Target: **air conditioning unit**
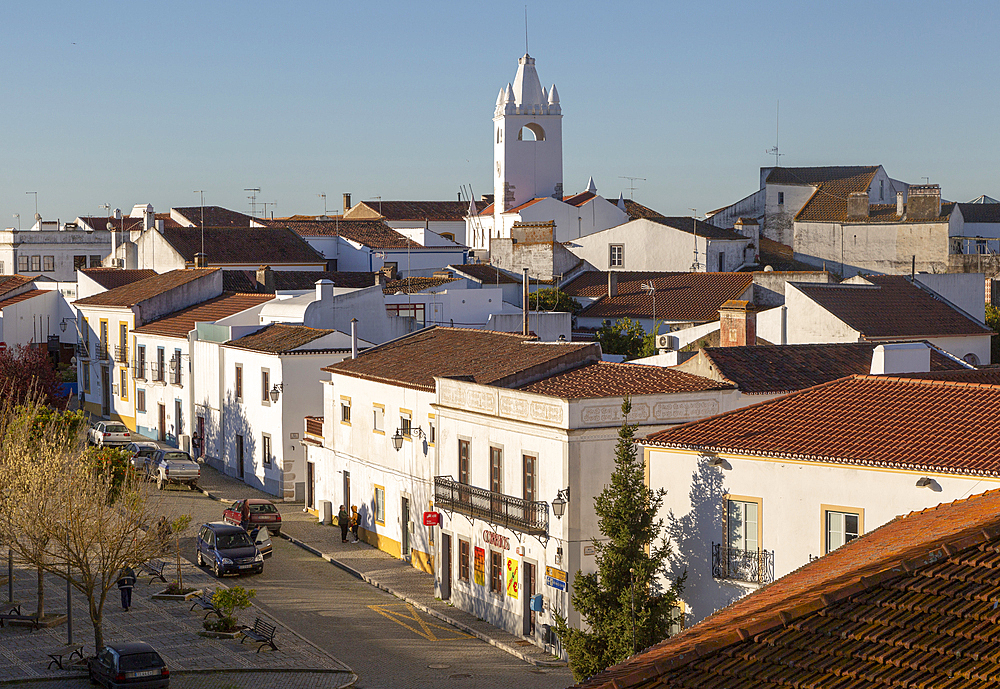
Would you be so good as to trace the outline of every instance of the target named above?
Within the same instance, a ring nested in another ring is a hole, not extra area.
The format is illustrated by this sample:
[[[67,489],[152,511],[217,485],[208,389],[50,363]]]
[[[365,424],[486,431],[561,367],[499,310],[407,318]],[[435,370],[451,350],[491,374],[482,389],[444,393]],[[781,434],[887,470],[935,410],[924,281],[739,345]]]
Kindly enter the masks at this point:
[[[675,351],[678,347],[678,337],[666,334],[661,334],[656,336],[656,345],[659,350]]]

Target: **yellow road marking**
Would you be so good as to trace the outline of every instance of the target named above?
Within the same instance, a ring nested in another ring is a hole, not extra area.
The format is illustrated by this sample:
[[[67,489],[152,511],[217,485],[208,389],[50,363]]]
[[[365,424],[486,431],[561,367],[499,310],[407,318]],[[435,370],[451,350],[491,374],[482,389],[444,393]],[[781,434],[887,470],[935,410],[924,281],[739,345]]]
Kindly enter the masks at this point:
[[[417,610],[410,605],[405,603],[377,605],[366,606],[390,620],[408,629],[414,633],[430,641],[449,640],[473,637],[471,635],[437,624],[430,623],[421,618]],[[445,637],[434,634],[433,628],[447,632],[450,636]],[[419,630],[408,622],[413,622],[420,626]],[[401,612],[390,608],[404,608]]]

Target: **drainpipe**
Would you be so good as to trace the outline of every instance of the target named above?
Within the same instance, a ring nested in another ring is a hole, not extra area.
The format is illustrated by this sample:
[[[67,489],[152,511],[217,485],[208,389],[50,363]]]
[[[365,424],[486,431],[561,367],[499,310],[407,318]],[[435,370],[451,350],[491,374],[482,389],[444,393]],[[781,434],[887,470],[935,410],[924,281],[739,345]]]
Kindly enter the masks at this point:
[[[352,360],[357,359],[358,355],[358,349],[357,326],[358,319],[352,317],[351,324],[351,356]]]
[[[522,334],[526,337],[529,333],[529,317],[528,313],[529,303],[529,282],[528,269],[526,266],[523,270],[523,288],[522,303],[523,323]]]

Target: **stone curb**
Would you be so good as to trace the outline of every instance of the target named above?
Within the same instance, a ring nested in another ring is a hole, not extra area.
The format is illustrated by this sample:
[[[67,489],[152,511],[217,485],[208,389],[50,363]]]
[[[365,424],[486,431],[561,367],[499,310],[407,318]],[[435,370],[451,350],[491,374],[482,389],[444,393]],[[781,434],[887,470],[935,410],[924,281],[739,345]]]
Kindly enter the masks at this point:
[[[400,592],[357,570],[329,555],[283,532],[277,535],[337,567],[349,574],[404,601],[426,613],[451,625],[495,647],[512,655],[529,664],[539,667],[562,667],[567,664],[562,661],[551,661],[541,660],[527,655],[515,648],[497,640],[480,631],[473,628]]]
[[[241,668],[232,668],[230,669],[200,669],[171,671],[171,676],[193,675],[230,674],[260,674],[271,673],[294,674],[341,674],[348,675],[352,678],[344,684],[340,685],[340,689],[346,689],[353,686],[357,682],[358,678],[351,670],[314,669],[281,669],[271,668],[263,669]],[[88,675],[84,673],[67,674],[56,677],[36,678],[24,678],[0,681],[0,686],[9,686],[40,683],[59,682],[74,679],[87,679]]]

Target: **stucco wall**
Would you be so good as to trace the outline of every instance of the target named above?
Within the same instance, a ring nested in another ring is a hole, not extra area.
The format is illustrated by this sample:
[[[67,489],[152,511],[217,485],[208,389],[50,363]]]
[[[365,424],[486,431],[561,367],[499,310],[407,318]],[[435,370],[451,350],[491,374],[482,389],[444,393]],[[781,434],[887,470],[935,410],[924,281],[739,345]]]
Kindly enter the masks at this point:
[[[949,257],[948,223],[872,223],[852,224],[795,222],[794,235],[795,258],[818,267],[825,265],[845,277],[850,277],[861,271],[870,271],[891,274],[909,274],[912,267],[912,258],[916,257],[916,270],[933,273],[947,272]]]

